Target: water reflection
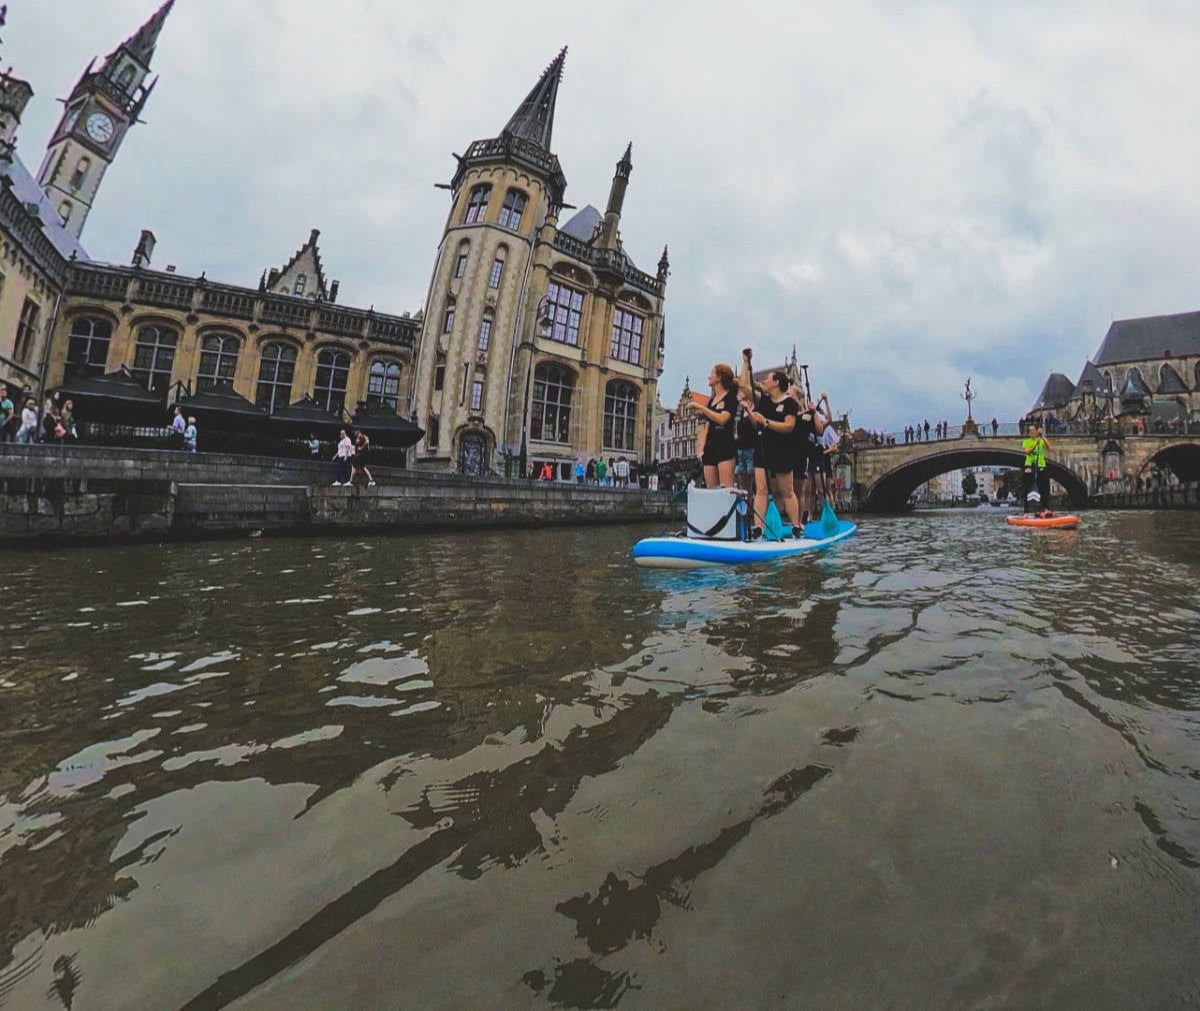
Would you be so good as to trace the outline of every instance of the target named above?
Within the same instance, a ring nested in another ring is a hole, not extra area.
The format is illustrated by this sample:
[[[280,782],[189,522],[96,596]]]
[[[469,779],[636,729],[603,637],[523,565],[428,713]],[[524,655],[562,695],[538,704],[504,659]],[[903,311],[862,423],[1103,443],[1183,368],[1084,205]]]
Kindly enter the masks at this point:
[[[630,565],[627,548],[640,531],[614,528],[352,541],[281,541],[10,554],[11,605],[0,615],[8,656],[0,678],[4,762],[0,764],[0,1003],[220,1007],[245,997],[261,1007],[335,1003],[392,1007],[399,986],[414,1002],[602,1007],[628,1000],[680,1007],[699,984],[720,1004],[724,965],[760,966],[764,1000],[855,996],[865,936],[891,975],[862,978],[862,999],[937,1004],[902,967],[948,917],[966,926],[942,946],[948,992],[988,1001],[1063,992],[1080,960],[1057,948],[1051,965],[1026,946],[1000,956],[984,893],[967,885],[969,858],[937,825],[966,811],[980,831],[1009,841],[990,857],[999,893],[1051,876],[1055,887],[1006,917],[1006,929],[1036,935],[1060,920],[1095,947],[1133,951],[1156,935],[1156,975],[1138,981],[1167,1000],[1189,986],[1200,841],[1196,832],[1200,534],[1189,516],[1091,514],[1077,535],[1034,536],[973,515],[874,521],[837,553],[755,571],[648,573]],[[760,965],[765,938],[797,932],[809,916],[823,925],[822,955]],[[379,965],[380,937],[439,937],[417,954],[401,944]],[[1087,871],[1099,850],[1129,877],[1106,884]],[[1063,823],[1039,851],[1023,842],[1043,820]],[[797,858],[830,884],[831,894],[787,870]],[[1113,979],[1101,968],[1076,995],[1105,993]],[[726,948],[697,965],[697,952],[719,934]],[[852,910],[834,900],[869,885]],[[168,933],[160,918],[190,912]],[[1173,923],[1169,942],[1150,925]]]

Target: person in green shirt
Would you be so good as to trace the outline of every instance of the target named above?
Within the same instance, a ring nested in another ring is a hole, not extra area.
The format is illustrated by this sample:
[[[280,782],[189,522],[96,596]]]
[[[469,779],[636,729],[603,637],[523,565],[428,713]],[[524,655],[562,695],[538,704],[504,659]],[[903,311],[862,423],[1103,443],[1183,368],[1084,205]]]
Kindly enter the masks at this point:
[[[1025,498],[1024,513],[1031,513],[1031,506],[1040,506],[1035,510],[1039,514],[1050,514],[1049,476],[1046,469],[1047,457],[1050,445],[1040,426],[1032,426],[1028,436],[1022,441],[1022,449],[1025,453],[1024,466],[1024,492]]]
[[[12,441],[14,437],[12,421],[15,409],[13,402],[9,397],[6,384],[0,383],[0,442]]]

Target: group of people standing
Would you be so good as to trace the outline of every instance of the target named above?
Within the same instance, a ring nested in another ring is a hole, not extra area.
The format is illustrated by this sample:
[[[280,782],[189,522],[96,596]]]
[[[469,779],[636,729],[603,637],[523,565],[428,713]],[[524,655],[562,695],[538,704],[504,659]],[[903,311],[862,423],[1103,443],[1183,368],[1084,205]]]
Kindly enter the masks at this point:
[[[0,441],[27,444],[41,443],[58,444],[75,440],[77,435],[73,401],[69,399],[61,402],[55,397],[47,397],[40,412],[33,397],[26,398],[19,412],[9,394],[6,384],[0,383]]]
[[[172,441],[175,448],[179,448],[186,452],[197,453],[197,446],[198,432],[196,424],[196,418],[192,416],[185,418],[181,407],[177,405],[174,409],[171,423]]]
[[[769,495],[789,525],[783,532],[784,537],[803,537],[803,525],[815,516],[833,491],[832,458],[837,451],[839,436],[829,420],[832,416],[827,394],[821,393],[815,402],[799,387],[792,388],[788,374],[782,370],[769,371],[756,386],[753,378],[751,349],[744,349],[739,377],[727,363],[714,365],[708,377],[712,394],[694,393],[692,406],[707,422],[700,437],[700,459],[707,488],[737,487],[754,498],[751,539],[762,538]]]

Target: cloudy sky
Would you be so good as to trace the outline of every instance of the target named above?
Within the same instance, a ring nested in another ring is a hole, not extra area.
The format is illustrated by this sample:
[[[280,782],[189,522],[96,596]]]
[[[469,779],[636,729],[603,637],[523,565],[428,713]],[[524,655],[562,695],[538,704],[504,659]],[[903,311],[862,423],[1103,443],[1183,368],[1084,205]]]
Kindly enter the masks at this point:
[[[340,302],[398,313],[420,308],[446,214],[453,152],[497,133],[557,49],[570,45],[554,130],[570,203],[604,205],[614,162],[632,139],[635,166],[621,227],[626,249],[644,269],[652,269],[665,242],[672,248],[664,401],[749,343],[761,364],[781,360],[797,344],[814,380],[857,425],[893,428],[924,418],[962,420],[961,381],[972,375],[978,416],[1014,419],[1029,407],[1051,369],[1075,378],[1112,319],[1200,309],[1196,241],[1200,234],[1200,91],[1192,85],[1200,8],[1195,2],[849,0],[845,3],[599,0],[498,9],[477,0],[435,4],[426,0],[179,0],[157,47],[159,86],[111,170],[83,237],[94,258],[127,262],[142,226],[158,235],[157,265],[253,285],[264,266],[281,265],[317,226],[327,275],[341,280]],[[37,89],[19,136],[21,156],[35,171],[64,97],[91,56],[108,52],[150,14],[157,0],[11,0],[2,58]]]

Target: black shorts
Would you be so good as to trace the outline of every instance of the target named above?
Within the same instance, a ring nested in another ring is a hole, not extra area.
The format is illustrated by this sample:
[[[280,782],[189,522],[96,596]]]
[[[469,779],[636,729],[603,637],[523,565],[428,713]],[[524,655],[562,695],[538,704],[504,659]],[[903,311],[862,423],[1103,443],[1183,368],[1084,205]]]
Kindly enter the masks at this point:
[[[727,461],[733,461],[736,457],[735,444],[730,440],[717,440],[715,445],[706,443],[701,460],[703,466],[714,466]]]
[[[769,476],[781,476],[791,474],[795,465],[793,455],[786,447],[774,450],[769,448],[764,451],[756,452],[755,467],[765,470]]]

